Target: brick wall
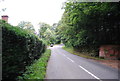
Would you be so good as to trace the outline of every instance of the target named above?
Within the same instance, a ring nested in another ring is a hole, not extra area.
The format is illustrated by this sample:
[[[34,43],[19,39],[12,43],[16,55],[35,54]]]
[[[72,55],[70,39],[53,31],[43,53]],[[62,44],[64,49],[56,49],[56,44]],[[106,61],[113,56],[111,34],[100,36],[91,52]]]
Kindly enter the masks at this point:
[[[107,59],[116,59],[120,58],[120,45],[102,45],[99,50],[99,57],[103,57]]]

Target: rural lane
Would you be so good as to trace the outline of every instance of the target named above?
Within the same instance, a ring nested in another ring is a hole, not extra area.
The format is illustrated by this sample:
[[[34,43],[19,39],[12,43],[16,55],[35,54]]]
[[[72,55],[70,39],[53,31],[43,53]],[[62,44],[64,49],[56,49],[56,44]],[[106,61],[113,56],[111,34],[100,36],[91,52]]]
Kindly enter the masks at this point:
[[[77,56],[78,55],[74,55],[62,49],[62,46],[64,45],[56,45],[52,47],[49,47],[50,50],[51,48],[51,56],[48,63],[46,77],[45,79],[78,79],[82,81],[85,80],[85,81],[88,80],[95,81],[93,80],[98,81],[120,81],[117,79],[120,79],[119,71],[118,70],[105,65],[99,63],[92,60]]]

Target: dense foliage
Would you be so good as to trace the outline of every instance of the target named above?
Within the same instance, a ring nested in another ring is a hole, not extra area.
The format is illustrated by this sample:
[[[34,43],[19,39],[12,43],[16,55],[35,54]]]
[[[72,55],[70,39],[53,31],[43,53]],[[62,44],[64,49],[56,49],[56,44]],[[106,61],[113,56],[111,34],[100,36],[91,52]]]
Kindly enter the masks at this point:
[[[63,43],[67,46],[71,46],[80,50],[81,51],[86,52],[97,52],[100,45],[111,44],[120,44],[120,36],[119,38],[120,32],[120,20],[119,22],[120,14],[120,3],[114,3],[110,2],[106,3],[96,2],[87,3],[83,2],[84,3],[76,2],[68,2],[70,1],[66,2],[64,7],[65,11],[61,20],[59,23],[58,27],[57,29],[60,36],[63,41]]]
[[[35,31],[34,27],[31,22],[25,21],[21,21],[17,26],[25,30],[29,30],[31,33],[35,33]]]
[[[2,77],[4,79],[15,79],[17,76],[22,74],[25,70],[25,66],[27,66],[31,64],[35,59],[38,59],[45,50],[45,44],[43,44],[43,42],[35,35],[26,30],[24,30],[18,27],[12,26],[11,25],[1,21],[0,23],[0,27],[2,27],[2,69],[3,67],[2,74],[3,72]]]
[[[60,41],[57,36],[56,34],[56,30],[57,24],[55,23],[51,26],[48,24],[41,22],[39,24],[39,36],[47,45],[52,44],[60,43]]]
[[[35,61],[34,62],[31,66],[26,67],[26,69],[25,73],[21,76],[18,77],[18,80],[23,81],[27,80],[30,81],[28,80],[40,81],[44,81],[44,78],[47,78],[45,77],[46,75],[47,63],[51,54],[51,50],[49,49],[47,49],[45,53],[41,56],[41,58]]]

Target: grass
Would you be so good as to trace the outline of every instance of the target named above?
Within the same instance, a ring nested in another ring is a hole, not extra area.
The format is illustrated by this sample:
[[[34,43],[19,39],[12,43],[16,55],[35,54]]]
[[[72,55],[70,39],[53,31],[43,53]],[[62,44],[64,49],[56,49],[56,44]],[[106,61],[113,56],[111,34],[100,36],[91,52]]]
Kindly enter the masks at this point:
[[[75,52],[73,48],[63,47],[63,49],[75,55],[89,59],[100,60],[104,60],[101,58],[97,57],[93,57],[87,54],[84,54],[76,51]]]
[[[41,80],[43,80],[45,78],[47,65],[49,58],[51,54],[51,50],[49,49],[47,49],[45,53],[41,56],[41,58],[37,60],[30,66],[26,67],[26,72],[22,75],[24,76],[18,76],[18,78],[20,81],[23,80],[28,81],[26,80],[30,81],[28,79],[34,80],[32,79],[38,80],[36,79]]]

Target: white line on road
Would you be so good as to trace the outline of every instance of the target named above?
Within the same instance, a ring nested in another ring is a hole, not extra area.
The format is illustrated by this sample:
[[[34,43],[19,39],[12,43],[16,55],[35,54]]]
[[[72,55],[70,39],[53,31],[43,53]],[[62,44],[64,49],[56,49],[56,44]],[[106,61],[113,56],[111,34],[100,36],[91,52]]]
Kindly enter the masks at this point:
[[[102,80],[90,72],[81,66],[79,64],[79,67],[85,71],[96,79],[100,81],[102,81]]]
[[[68,59],[72,62],[75,62],[73,60],[68,57],[65,57]]]
[[[63,54],[63,56],[67,56],[65,55]]]

